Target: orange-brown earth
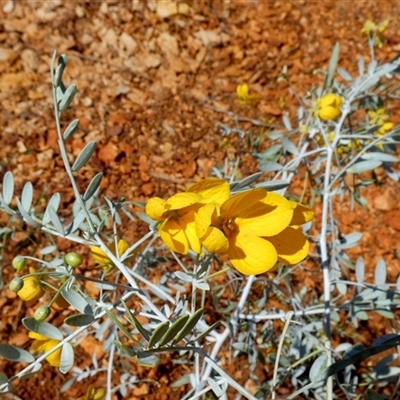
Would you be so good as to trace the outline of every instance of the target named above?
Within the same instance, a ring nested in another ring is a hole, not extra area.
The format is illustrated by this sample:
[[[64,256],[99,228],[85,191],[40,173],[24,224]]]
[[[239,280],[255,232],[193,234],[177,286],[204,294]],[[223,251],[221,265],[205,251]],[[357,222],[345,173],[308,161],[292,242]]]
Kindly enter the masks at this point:
[[[340,66],[351,72],[356,70],[356,60],[360,54],[368,58],[369,52],[361,28],[368,18],[380,23],[388,18],[391,22],[385,34],[387,42],[377,53],[378,60],[389,61],[400,51],[400,8],[397,1],[181,1],[107,1],[2,1],[0,5],[0,139],[1,175],[9,170],[14,172],[17,194],[28,179],[34,184],[36,200],[58,191],[62,194],[62,207],[69,211],[73,196],[60,159],[53,116],[49,67],[52,52],[67,53],[69,61],[64,81],[78,85],[77,97],[64,119],[80,118],[80,130],[67,145],[74,158],[89,140],[97,140],[98,147],[90,163],[79,174],[78,183],[83,190],[96,172],[103,171],[102,194],[115,201],[122,197],[135,201],[144,201],[153,195],[167,196],[183,189],[190,183],[208,176],[213,166],[221,166],[226,159],[232,162],[241,154],[237,177],[244,177],[257,170],[250,149],[233,136],[222,137],[219,122],[246,130],[256,136],[269,128],[258,125],[255,120],[281,127],[283,113],[294,117],[298,102],[286,82],[276,81],[285,65],[294,90],[301,96],[323,80],[314,70],[326,68],[334,43],[341,42]],[[340,204],[340,225],[344,233],[355,231],[365,232],[360,245],[348,253],[353,260],[363,254],[368,267],[367,280],[372,280],[375,262],[383,256],[388,266],[388,280],[394,283],[400,268],[394,251],[400,247],[399,186],[383,178],[382,185],[368,188],[363,194],[370,201],[366,211],[359,207],[351,211],[347,204]],[[149,370],[133,364],[131,373],[147,381],[140,384],[126,397],[130,399],[180,399],[180,389],[170,389],[170,384],[187,372],[186,367],[173,364],[170,357],[164,356],[159,367]],[[13,393],[20,398],[33,400],[74,399],[84,394],[88,381],[76,384],[62,395],[58,390],[68,378],[46,364],[41,372],[29,380],[17,382]],[[19,319],[34,312],[33,304],[22,303],[6,286],[0,291],[0,341],[29,349],[30,341]],[[10,263],[15,254],[34,252],[36,246],[48,242],[40,234],[21,224],[16,224],[16,233],[6,238],[2,261],[5,284],[15,276]],[[308,270],[297,269],[293,277],[293,287],[307,285],[312,296],[321,295],[322,279],[318,265],[311,263]],[[383,318],[374,315],[370,321],[357,329],[358,339],[367,344],[390,329]],[[102,357],[103,351],[99,343],[89,340],[76,348],[76,363],[81,369],[89,365],[93,349]],[[244,81],[259,98],[257,105],[241,106],[236,99],[235,87]],[[247,360],[235,359],[228,372],[243,384],[248,380]],[[145,226],[131,221],[124,229],[123,235],[130,243],[147,231]],[[0,359],[0,369],[11,377],[20,367]],[[271,378],[272,367],[260,368],[256,371],[261,379]],[[50,320],[55,324],[60,323],[66,315],[55,311]],[[69,243],[57,241],[62,252],[77,249]],[[105,375],[99,374],[93,381],[97,387],[105,384]],[[301,177],[290,190],[302,187]],[[0,217],[4,227],[9,221],[4,215]],[[92,269],[93,261],[87,260],[87,269]],[[354,279],[354,272],[348,271],[348,279]],[[394,109],[394,122],[400,122]],[[210,319],[219,317],[210,311]]]

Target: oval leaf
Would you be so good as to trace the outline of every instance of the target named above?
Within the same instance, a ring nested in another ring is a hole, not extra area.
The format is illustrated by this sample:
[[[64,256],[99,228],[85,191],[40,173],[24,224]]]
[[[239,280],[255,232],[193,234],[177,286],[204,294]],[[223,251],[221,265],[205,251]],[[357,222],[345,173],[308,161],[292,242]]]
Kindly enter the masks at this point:
[[[364,279],[365,267],[364,262],[362,257],[359,257],[357,260],[355,268],[356,276],[358,282],[360,283],[364,283]]]
[[[53,225],[57,231],[61,236],[65,236],[65,232],[64,227],[59,218],[56,212],[51,205],[49,208],[49,214]]]
[[[370,160],[366,161],[362,161],[355,164],[351,166],[347,169],[347,172],[350,173],[355,174],[367,171],[372,170],[380,166],[382,163],[381,161],[373,160]]]
[[[59,371],[65,374],[73,367],[74,361],[74,353],[72,345],[69,343],[65,343],[62,348],[60,364]]]
[[[326,368],[327,364],[327,355],[323,354],[317,358],[314,362],[310,370],[310,371],[309,375],[311,382],[317,382],[320,380],[324,379],[324,373],[323,373]]]
[[[185,325],[189,319],[189,315],[185,314],[180,317],[175,321],[173,322],[168,330],[164,335],[161,340],[159,345],[160,347],[171,341],[181,330]]]
[[[91,181],[86,190],[84,195],[83,196],[83,200],[86,201],[90,199],[95,193],[99,187],[100,184],[103,176],[103,173],[99,172],[101,173],[96,174],[92,180]]]
[[[22,205],[22,204],[19,199],[20,198],[16,198],[16,201],[18,209],[23,219],[30,225],[36,227],[40,227],[40,224],[35,221],[24,208]]]
[[[68,108],[74,98],[75,95],[77,91],[77,86],[73,84],[67,88],[64,94],[61,99],[57,99],[59,100],[59,111],[63,112],[64,111]]]
[[[65,287],[61,292],[65,300],[77,310],[84,314],[90,315],[94,313],[93,312],[90,306],[86,300],[78,293],[74,290],[73,289],[67,290]]]
[[[383,259],[379,259],[376,265],[375,270],[375,284],[377,285],[381,285],[386,283],[387,271],[386,265]]]
[[[33,198],[33,187],[31,182],[27,182],[24,186],[22,191],[21,198],[21,203],[23,207],[26,211],[29,211],[31,207]]]
[[[13,174],[9,171],[7,171],[4,176],[3,181],[3,197],[6,204],[8,205],[11,201],[13,197],[14,193],[14,179]]]
[[[28,352],[24,350],[14,346],[6,344],[0,344],[0,356],[10,361],[22,362],[31,363],[35,361],[35,358]]]
[[[155,346],[161,339],[167,331],[169,327],[170,323],[169,321],[164,321],[166,322],[161,323],[153,332],[148,344],[148,347],[151,348]]]
[[[63,138],[64,140],[68,140],[75,132],[79,126],[80,121],[78,120],[80,119],[75,119],[70,123],[66,129],[63,134]]]
[[[66,318],[64,321],[67,325],[78,327],[86,326],[91,324],[95,319],[93,315],[89,314],[80,314],[78,315],[74,315]]]
[[[48,338],[56,340],[63,340],[63,336],[59,329],[55,327],[49,323],[42,321],[37,321],[33,318],[24,318],[22,321],[23,325],[29,330],[37,333],[47,337]]]
[[[72,167],[72,171],[75,172],[79,170],[88,162],[94,151],[96,147],[96,142],[94,141],[90,141],[82,150],[75,161]]]
[[[60,194],[58,193],[54,193],[50,199],[47,205],[42,221],[43,224],[45,225],[51,221],[51,218],[50,214],[49,209],[51,207],[53,208],[55,212],[57,212],[60,204]]]
[[[160,361],[159,357],[149,352],[140,352],[142,353],[137,354],[137,360],[140,365],[144,367],[147,367],[152,368],[158,365]]]
[[[179,333],[175,338],[173,344],[177,343],[181,340],[192,331],[192,330],[196,325],[203,315],[204,309],[202,308],[197,310],[196,311],[186,323],[182,329]]]

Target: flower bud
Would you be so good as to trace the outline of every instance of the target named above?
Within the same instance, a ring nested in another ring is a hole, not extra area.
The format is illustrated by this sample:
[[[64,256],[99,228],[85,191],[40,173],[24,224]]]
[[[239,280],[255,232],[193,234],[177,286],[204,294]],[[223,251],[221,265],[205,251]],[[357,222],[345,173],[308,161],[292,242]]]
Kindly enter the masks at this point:
[[[34,315],[34,319],[37,321],[43,321],[50,315],[51,311],[50,307],[46,306],[42,305],[44,306],[40,306],[35,312]]]
[[[9,289],[14,292],[17,292],[21,290],[24,286],[24,281],[22,278],[16,277],[18,278],[15,278],[10,282]]]
[[[18,272],[20,272],[24,269],[26,265],[26,261],[25,257],[18,255],[13,259],[12,264],[13,268]]]
[[[96,390],[93,397],[93,400],[102,400],[104,397],[106,393],[106,389],[102,388],[101,388],[97,390]]]
[[[26,301],[37,300],[44,295],[44,291],[37,276],[29,276],[25,278],[23,278],[23,282],[24,284],[21,290],[19,290],[17,294],[22,300]]]
[[[64,258],[65,262],[72,267],[77,267],[81,265],[83,261],[82,257],[78,254],[75,252],[71,252],[67,254],[66,255]]]

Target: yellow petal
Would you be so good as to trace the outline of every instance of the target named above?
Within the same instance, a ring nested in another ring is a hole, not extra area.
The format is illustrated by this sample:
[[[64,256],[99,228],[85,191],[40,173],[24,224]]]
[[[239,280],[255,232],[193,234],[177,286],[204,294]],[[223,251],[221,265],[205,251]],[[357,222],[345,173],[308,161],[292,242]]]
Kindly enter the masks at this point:
[[[263,273],[273,268],[277,261],[277,253],[274,246],[268,241],[258,237],[246,235],[239,233],[229,237],[229,244],[228,257],[235,268],[240,272],[246,275],[255,275]]]
[[[189,247],[188,240],[184,232],[180,226],[176,221],[172,220],[167,220],[166,222],[159,226],[159,233],[161,238],[166,246],[173,251],[183,254],[187,254]]]
[[[154,197],[149,199],[145,207],[145,211],[148,216],[152,219],[157,221],[163,219],[164,217],[163,215],[166,210],[166,201],[158,197]]]
[[[91,254],[94,259],[101,265],[106,265],[110,263],[111,261],[109,258],[101,248],[97,246],[91,246],[90,249]]]
[[[320,118],[321,119],[326,121],[329,120],[333,120],[337,119],[340,115],[341,113],[340,109],[332,106],[326,106],[324,107],[319,109],[318,114]]]
[[[308,255],[309,251],[309,243],[305,236],[300,229],[296,229],[292,227],[288,227],[283,231],[276,236],[268,237],[268,240],[273,244],[277,251],[278,255],[278,260],[282,263],[288,265],[293,265],[298,263],[304,259]]]
[[[33,339],[40,340],[49,340],[49,338],[41,334],[31,331],[29,331],[28,336]]]
[[[221,217],[226,220],[229,219],[234,218],[238,216],[245,217],[254,210],[254,204],[259,202],[267,196],[267,192],[263,189],[252,189],[247,191],[233,195],[226,201],[222,204],[221,209]]]
[[[168,210],[176,210],[184,208],[194,204],[197,203],[201,202],[202,198],[202,196],[198,194],[194,193],[188,193],[184,192],[186,193],[179,193],[169,198],[166,203],[166,206]]]
[[[193,192],[201,195],[203,199],[202,198],[202,203],[206,204],[211,203],[215,203],[219,205],[226,201],[229,197],[230,192],[230,188],[229,184],[225,180],[217,178],[209,178],[201,181],[189,187],[186,192]]]
[[[60,347],[60,348],[56,350],[45,359],[50,363],[51,366],[58,367],[60,366],[62,347]],[[47,342],[44,350],[42,351],[47,352],[49,351],[61,342],[52,339]]]
[[[200,254],[201,252],[201,245],[199,237],[197,236],[195,218],[195,210],[191,210],[183,216],[179,218],[179,224],[181,228],[186,236],[190,247],[195,253]]]
[[[209,252],[215,254],[222,254],[227,252],[229,247],[229,241],[225,236],[222,231],[215,227],[208,227],[206,234],[202,237],[201,241],[205,249]]]
[[[212,222],[212,218],[213,214],[215,211],[215,205],[213,204],[208,204],[204,206],[200,208],[199,208],[195,215],[196,231],[197,236],[201,239],[205,234],[210,226]]]
[[[248,85],[246,84],[239,84],[236,89],[237,96],[240,98],[244,98],[248,96]]]
[[[313,210],[308,207],[296,202],[292,201],[290,201],[290,203],[294,210],[292,220],[290,221],[290,225],[293,226],[293,225],[297,226],[302,225],[308,222],[312,221],[313,217],[314,219],[314,214]]]
[[[27,301],[37,300],[43,296],[45,292],[44,291],[40,283],[39,277],[37,276],[28,276],[30,277],[23,278],[24,285],[22,289],[17,292],[17,294],[22,300]]]
[[[128,243],[124,240],[123,239],[119,239],[118,244],[118,255],[119,257],[124,254],[129,247]]]
[[[253,203],[249,202],[247,210],[239,214],[235,221],[238,227],[239,231],[245,234],[257,236],[269,236],[276,235],[288,226],[293,216],[293,209],[289,201],[279,194],[272,192],[268,192],[266,197],[260,201]]]

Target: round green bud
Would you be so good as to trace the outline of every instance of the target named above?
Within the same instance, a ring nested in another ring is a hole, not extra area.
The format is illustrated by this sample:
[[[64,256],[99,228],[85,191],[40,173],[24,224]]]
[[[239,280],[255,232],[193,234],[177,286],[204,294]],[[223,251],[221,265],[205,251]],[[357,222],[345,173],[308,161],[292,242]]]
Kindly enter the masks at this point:
[[[34,319],[37,321],[43,321],[50,315],[51,311],[50,307],[46,306],[41,306],[35,311],[34,315]]]
[[[25,257],[18,255],[13,259],[12,264],[13,268],[18,272],[20,272],[24,269],[26,265],[26,261]]]
[[[14,292],[17,292],[21,290],[24,286],[24,282],[22,278],[18,277],[16,278],[15,278],[10,282],[9,289]]]
[[[77,267],[81,265],[83,261],[83,259],[80,255],[75,252],[71,252],[67,254],[66,254],[64,258],[65,262],[72,267]]]

